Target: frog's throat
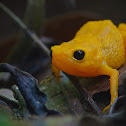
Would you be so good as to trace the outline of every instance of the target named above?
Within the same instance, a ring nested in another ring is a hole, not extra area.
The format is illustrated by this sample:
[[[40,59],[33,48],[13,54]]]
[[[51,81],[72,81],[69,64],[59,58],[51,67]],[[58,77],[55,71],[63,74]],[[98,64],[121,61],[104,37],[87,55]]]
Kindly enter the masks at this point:
[[[52,64],[52,72],[53,72],[55,76],[57,81],[59,82],[60,76],[60,71],[57,67]]]

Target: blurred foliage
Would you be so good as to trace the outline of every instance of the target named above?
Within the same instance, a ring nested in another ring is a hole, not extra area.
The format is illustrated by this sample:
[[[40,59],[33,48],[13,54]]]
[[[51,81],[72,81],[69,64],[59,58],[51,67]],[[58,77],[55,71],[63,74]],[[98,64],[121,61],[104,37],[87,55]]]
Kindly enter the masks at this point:
[[[45,0],[27,0],[26,9],[24,16],[24,22],[28,28],[29,28],[33,31],[38,35],[39,35],[39,38],[43,33],[44,22],[45,6]],[[18,40],[18,42],[15,46],[14,48],[9,55],[6,61],[7,62],[15,64],[16,63],[20,63],[21,60],[23,60],[24,56],[30,53],[32,49],[34,44],[33,45],[33,40],[24,32],[22,32]]]
[[[6,114],[1,111],[0,112],[0,126],[16,126],[16,124],[14,124],[14,123],[11,119],[10,121],[10,117],[6,115]]]

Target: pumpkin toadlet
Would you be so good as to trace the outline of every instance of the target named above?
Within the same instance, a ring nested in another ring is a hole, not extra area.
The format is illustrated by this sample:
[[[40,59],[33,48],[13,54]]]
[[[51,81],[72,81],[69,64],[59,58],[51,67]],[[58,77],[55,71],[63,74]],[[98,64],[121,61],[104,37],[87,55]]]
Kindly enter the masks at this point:
[[[83,25],[80,29],[76,34],[74,38],[68,42],[64,42],[60,45],[56,45],[51,47],[52,53],[52,69],[55,74],[56,78],[59,79],[59,71],[61,70],[71,75],[85,77],[93,77],[101,75],[106,75],[110,76],[110,90],[111,98],[110,105],[107,106],[103,111],[104,111],[109,108],[111,104],[113,104],[115,100],[118,96],[118,77],[119,73],[117,69],[123,64],[124,64],[126,56],[125,57],[126,48],[125,50],[126,44],[126,24],[121,23],[117,28],[115,25],[110,21],[112,20],[102,20],[100,21],[90,21]]]

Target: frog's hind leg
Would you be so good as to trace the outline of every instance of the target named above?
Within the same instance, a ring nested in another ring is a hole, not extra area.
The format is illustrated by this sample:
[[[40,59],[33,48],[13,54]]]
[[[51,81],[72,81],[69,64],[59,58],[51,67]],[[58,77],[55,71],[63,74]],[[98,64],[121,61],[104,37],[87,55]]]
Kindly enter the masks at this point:
[[[106,75],[110,76],[110,90],[111,98],[110,105],[107,106],[103,111],[103,112],[108,109],[109,109],[112,104],[113,104],[115,100],[118,96],[118,77],[119,73],[116,69],[112,69],[112,68],[105,64],[104,63],[99,71],[102,75]]]
[[[124,23],[120,23],[118,27],[119,30],[121,34],[124,41],[125,47],[125,55],[126,53],[126,24]]]

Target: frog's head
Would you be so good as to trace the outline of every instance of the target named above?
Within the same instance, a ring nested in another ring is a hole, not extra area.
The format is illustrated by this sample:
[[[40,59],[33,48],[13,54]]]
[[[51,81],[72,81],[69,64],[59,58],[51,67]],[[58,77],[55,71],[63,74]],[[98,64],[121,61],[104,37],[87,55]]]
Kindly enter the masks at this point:
[[[52,54],[52,62],[53,66],[54,66],[59,69],[69,74],[76,76],[83,76],[87,77],[91,76],[95,76],[96,72],[101,66],[103,62],[102,49],[102,43],[96,39],[92,37],[88,36],[79,36],[68,42],[65,42],[60,45],[56,45],[52,47],[51,46]]]

